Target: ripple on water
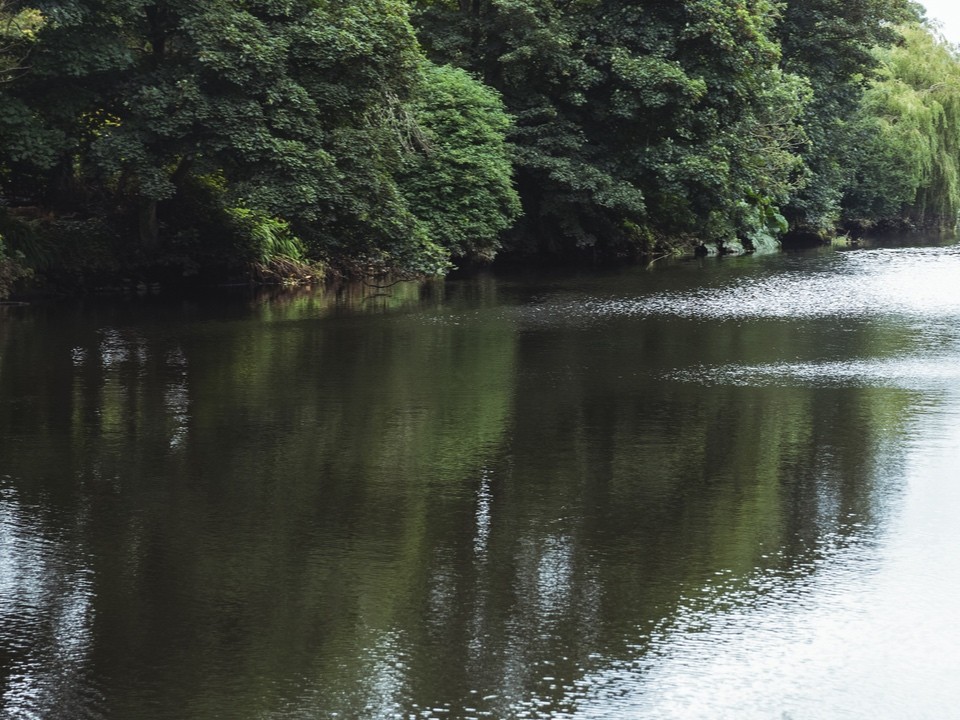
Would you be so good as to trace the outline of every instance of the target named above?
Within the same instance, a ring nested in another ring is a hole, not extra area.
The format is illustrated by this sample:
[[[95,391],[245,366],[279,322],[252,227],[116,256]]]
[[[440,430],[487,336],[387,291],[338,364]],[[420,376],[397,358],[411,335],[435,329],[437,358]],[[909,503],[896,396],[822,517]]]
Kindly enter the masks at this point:
[[[960,380],[960,365],[942,358],[910,357],[899,357],[886,359],[860,359],[841,361],[803,362],[786,362],[752,365],[731,364],[719,366],[701,366],[665,373],[665,379],[708,385],[720,385],[760,387],[776,386],[892,388],[921,391],[954,387]]]
[[[92,646],[94,577],[71,543],[60,537],[52,536],[33,516],[36,508],[25,507],[11,487],[0,484],[0,645],[5,651],[5,680],[0,702],[0,716],[14,720],[53,717],[100,717],[100,692],[88,675],[88,662]]]
[[[551,301],[524,307],[523,318],[533,323],[581,322],[593,319],[660,316],[707,320],[870,318],[888,315],[912,318],[960,318],[960,245],[943,248],[925,248],[870,250],[835,254],[828,263],[786,267],[772,274],[738,278],[718,287],[701,287],[680,291],[666,291],[638,297],[584,297]]]

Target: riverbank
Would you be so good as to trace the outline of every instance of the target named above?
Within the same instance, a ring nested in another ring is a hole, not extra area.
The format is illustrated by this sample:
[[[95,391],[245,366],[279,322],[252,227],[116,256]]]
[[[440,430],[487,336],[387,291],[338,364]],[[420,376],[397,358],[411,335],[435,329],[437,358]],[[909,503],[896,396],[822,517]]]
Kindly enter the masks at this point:
[[[241,286],[306,286],[358,281],[384,285],[399,280],[455,275],[460,276],[484,269],[528,270],[648,265],[674,259],[701,257],[733,257],[810,249],[832,245],[839,247],[867,247],[891,237],[902,243],[904,234],[888,233],[866,234],[862,227],[845,234],[790,232],[778,239],[767,233],[750,238],[708,242],[693,236],[650,236],[645,243],[636,245],[569,247],[514,236],[507,245],[513,250],[503,250],[493,258],[464,260],[444,266],[445,273],[419,273],[389,265],[382,257],[376,262],[346,256],[309,259],[298,244],[273,241],[272,251],[254,255],[232,234],[236,228],[201,224],[196,232],[166,235],[150,246],[125,239],[123,226],[103,220],[62,217],[33,208],[9,208],[0,211],[0,299],[18,300],[91,294],[154,294],[161,291]],[[910,236],[922,245],[945,238],[943,233],[914,233]]]

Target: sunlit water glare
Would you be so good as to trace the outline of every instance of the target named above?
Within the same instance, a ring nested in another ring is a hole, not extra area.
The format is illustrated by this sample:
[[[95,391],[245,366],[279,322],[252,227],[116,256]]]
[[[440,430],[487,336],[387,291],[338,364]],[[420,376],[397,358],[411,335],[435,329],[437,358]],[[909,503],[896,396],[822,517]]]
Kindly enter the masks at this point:
[[[850,251],[835,255],[831,263],[795,263],[790,269],[758,277],[747,277],[719,287],[703,287],[691,290],[662,292],[647,296],[605,298],[589,296],[563,302],[549,302],[531,308],[541,316],[553,314],[557,318],[582,316],[596,318],[665,316],[710,321],[777,319],[792,321],[825,318],[866,319],[884,317],[939,323],[960,317],[960,247],[945,247]]]

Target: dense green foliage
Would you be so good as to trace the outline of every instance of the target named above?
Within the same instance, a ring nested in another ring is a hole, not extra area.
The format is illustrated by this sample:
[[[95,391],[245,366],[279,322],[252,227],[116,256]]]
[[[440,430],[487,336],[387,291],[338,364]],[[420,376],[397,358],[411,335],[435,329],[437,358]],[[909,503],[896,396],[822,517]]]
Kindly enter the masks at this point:
[[[788,217],[795,226],[823,233],[832,232],[840,219],[842,195],[855,179],[856,153],[860,140],[854,119],[861,96],[878,63],[874,48],[893,45],[900,37],[894,25],[915,16],[912,3],[902,0],[790,0],[784,4],[783,20],[777,29],[784,54],[784,68],[808,78],[814,94],[801,119],[807,140],[800,148],[807,171],[807,179],[791,197],[787,210]]]
[[[499,234],[508,228],[519,211],[519,202],[511,181],[512,169],[504,135],[511,122],[496,93],[461,70],[425,64],[423,78],[415,90],[412,102],[413,120],[419,134],[409,139],[418,151],[406,155],[400,178],[401,189],[415,215],[425,222],[429,236],[438,240],[456,256],[492,259],[499,247]]]
[[[937,40],[923,28],[912,26],[903,29],[905,43],[877,53],[883,65],[880,76],[863,97],[857,129],[862,137],[854,164],[858,174],[845,199],[845,211],[848,221],[868,225],[877,224],[933,230],[952,229],[960,212],[960,63],[954,50]]]
[[[386,0],[340,3],[164,3],[60,3],[50,11],[35,54],[33,71],[8,102],[6,136],[22,138],[35,134],[16,159],[31,164],[23,176],[58,205],[102,205],[122,208],[145,247],[158,243],[167,208],[194,183],[216,175],[222,192],[209,194],[226,210],[240,206],[288,222],[322,253],[332,238],[350,244],[354,255],[389,252],[407,242],[414,224],[398,192],[391,172],[401,160],[390,119],[399,93],[407,93],[416,76],[416,44],[402,4]]]
[[[36,10],[29,8],[12,9],[4,0],[0,0],[0,85],[12,82],[24,69],[24,65],[30,45],[42,22],[41,16]],[[29,274],[16,257],[7,251],[3,228],[0,226],[0,300],[7,296],[16,280]],[[4,169],[0,163],[0,173]]]
[[[403,3],[396,0],[265,2],[64,2],[41,5],[46,22],[38,34],[30,72],[5,88],[0,109],[0,155],[10,190],[29,204],[51,208],[61,215],[110,217],[126,241],[119,250],[128,264],[264,260],[273,247],[271,226],[283,227],[313,259],[334,260],[355,270],[397,269],[419,273],[437,273],[472,242],[494,244],[496,230],[509,224],[516,204],[501,130],[508,124],[491,89],[473,88],[477,111],[450,119],[432,111],[430,98],[446,91],[460,100],[470,92],[470,80],[453,72],[427,71]],[[425,206],[416,172],[448,172],[471,153],[487,157],[475,170],[484,183],[492,172],[491,200],[477,207],[460,234],[482,225],[487,236],[469,240],[429,234],[444,229],[435,216],[417,218],[410,205]],[[434,120],[444,135],[443,146],[424,163],[410,158],[430,150],[408,144],[410,136],[430,136]],[[464,132],[449,132],[458,119],[469,126]],[[412,199],[400,190],[401,175]]]
[[[36,9],[23,7],[13,8],[4,0],[0,0],[0,83],[11,82],[24,68],[30,45],[42,23],[42,16]]]
[[[280,272],[314,263],[351,273],[441,273],[459,260],[489,260],[500,252],[635,257],[712,242],[723,248],[772,246],[787,228],[824,235],[845,224],[861,228],[888,225],[953,228],[959,207],[957,53],[917,22],[917,7],[908,0],[728,0],[622,3],[611,0],[202,0],[50,0],[28,3],[0,2],[0,193],[9,249],[35,269],[86,276],[118,272],[187,274],[215,267],[236,274],[252,267]]]
[[[779,47],[771,36],[776,17],[773,6],[764,0],[732,3],[704,2],[623,4],[610,2],[570,3],[539,0],[484,1],[462,6],[423,2],[419,16],[426,47],[441,60],[465,63],[501,91],[518,124],[511,137],[517,148],[518,179],[526,211],[526,228],[535,241],[555,243],[564,236],[580,247],[601,243],[614,251],[636,252],[657,235],[695,235],[708,240],[725,240],[767,228],[770,204],[785,200],[797,174],[799,158],[791,149],[799,130],[795,123],[808,92],[803,79],[781,72]]]

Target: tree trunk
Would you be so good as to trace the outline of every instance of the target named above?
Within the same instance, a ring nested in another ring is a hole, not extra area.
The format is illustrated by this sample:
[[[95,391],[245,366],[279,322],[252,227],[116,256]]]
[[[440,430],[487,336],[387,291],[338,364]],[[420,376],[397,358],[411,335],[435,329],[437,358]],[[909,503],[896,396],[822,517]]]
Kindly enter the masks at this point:
[[[143,246],[149,248],[153,248],[158,244],[159,238],[159,225],[157,213],[157,200],[142,200],[139,211],[139,229],[140,241]]]

